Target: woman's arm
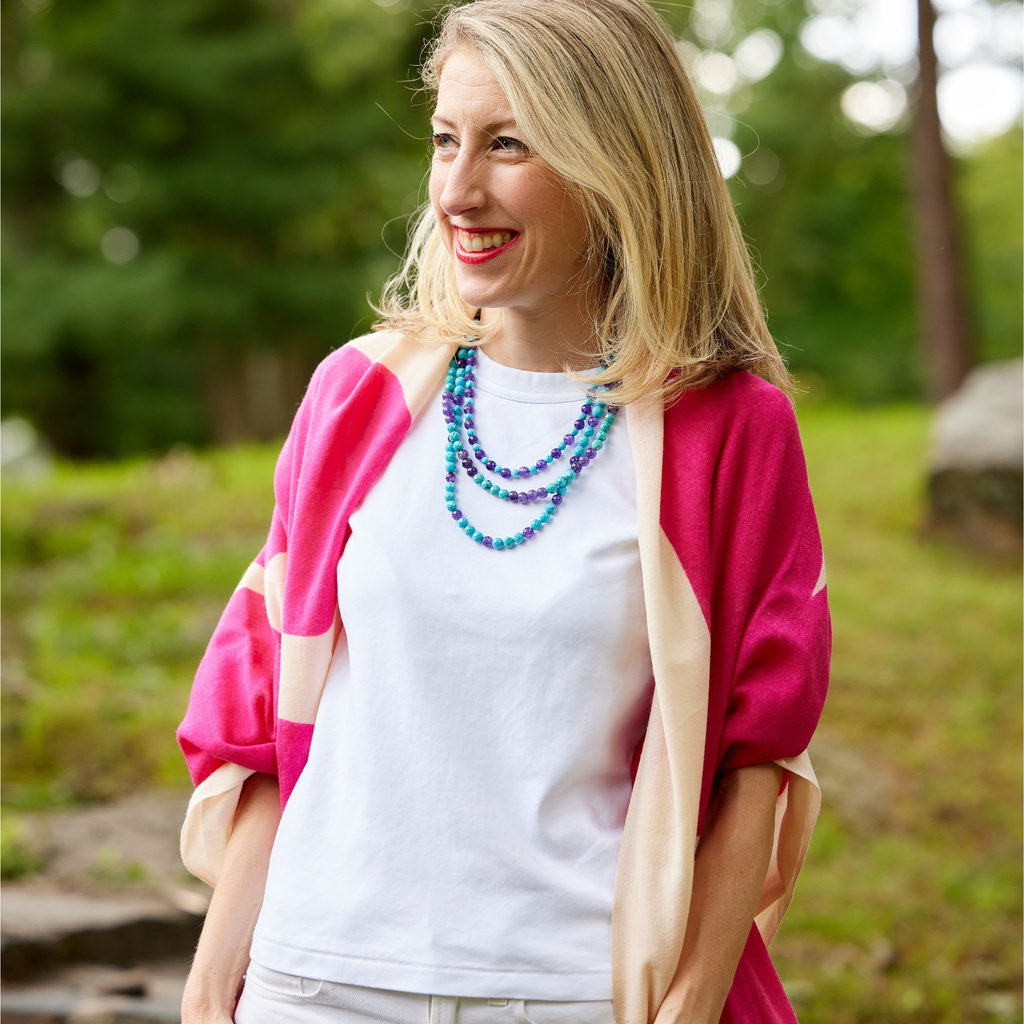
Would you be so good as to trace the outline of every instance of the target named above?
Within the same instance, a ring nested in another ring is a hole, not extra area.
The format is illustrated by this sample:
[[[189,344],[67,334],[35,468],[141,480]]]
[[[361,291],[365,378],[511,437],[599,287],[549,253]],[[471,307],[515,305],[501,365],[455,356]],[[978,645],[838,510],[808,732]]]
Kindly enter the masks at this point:
[[[225,853],[222,870],[211,901],[184,994],[182,1005],[182,1024],[227,1024],[231,1021],[237,997],[248,962],[251,940],[263,899],[271,850],[281,813],[278,781],[275,776],[258,774],[250,777],[244,786]]]
[[[678,967],[656,1019],[656,1024],[718,1024],[753,919],[770,862],[774,835],[775,808],[784,770],[773,762],[725,771],[720,779],[718,805],[713,817],[706,823],[696,852],[692,896],[683,949]]]

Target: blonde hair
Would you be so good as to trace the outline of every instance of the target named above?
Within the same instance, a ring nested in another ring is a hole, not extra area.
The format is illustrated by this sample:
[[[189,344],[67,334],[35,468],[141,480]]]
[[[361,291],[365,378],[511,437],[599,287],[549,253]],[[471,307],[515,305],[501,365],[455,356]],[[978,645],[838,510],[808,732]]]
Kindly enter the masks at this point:
[[[590,226],[588,261],[605,287],[594,331],[609,366],[597,380],[622,382],[616,398],[621,404],[652,396],[668,400],[734,369],[749,369],[787,390],[791,379],[765,323],[749,258],[704,118],[667,26],[644,0],[480,0],[449,10],[423,65],[423,80],[435,92],[445,59],[458,49],[478,56],[504,91],[531,151],[551,165],[578,201]],[[472,319],[476,311],[459,298],[452,262],[429,203],[415,221],[405,262],[383,291],[378,329],[396,329],[426,340],[451,341],[474,334],[484,343],[498,325],[483,327]]]

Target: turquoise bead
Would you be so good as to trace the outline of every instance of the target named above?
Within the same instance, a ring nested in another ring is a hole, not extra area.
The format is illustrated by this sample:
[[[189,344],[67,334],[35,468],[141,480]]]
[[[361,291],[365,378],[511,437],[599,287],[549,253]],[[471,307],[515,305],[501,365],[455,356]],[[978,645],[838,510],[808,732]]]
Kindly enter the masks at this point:
[[[536,519],[531,523],[533,530],[539,530],[543,528],[544,523],[540,519]]]
[[[475,532],[475,528],[471,525],[467,525],[464,529],[464,532],[470,537],[474,536]]]
[[[565,442],[560,442],[557,447],[561,450],[563,451],[565,450],[567,446]]]
[[[545,510],[548,514],[552,514],[557,510],[557,506],[550,502],[545,505]]]
[[[550,522],[551,516],[545,511],[539,518],[542,523],[546,523]]]
[[[594,428],[589,426],[584,429],[583,434],[588,437],[592,437],[595,433]]]
[[[446,503],[446,507],[449,512],[454,512],[458,507],[456,501],[449,501]]]
[[[525,543],[525,536],[521,533],[516,533],[514,539],[517,544],[521,544]]]
[[[463,396],[465,392],[464,386],[460,384],[457,384],[454,389],[454,396]]]
[[[596,440],[592,446],[596,452],[603,448],[604,442],[603,440]]]
[[[501,550],[504,546],[504,542],[500,537],[493,540],[493,549],[497,550]]]
[[[457,524],[460,528],[464,529],[468,524],[468,520],[466,517],[462,517]]]
[[[482,487],[484,483],[484,481],[481,475],[478,474],[472,478],[475,484]]]
[[[567,491],[567,487],[564,485],[557,488],[557,493],[564,497]]]
[[[552,456],[547,456],[544,461],[549,465],[554,461]]]
[[[476,543],[481,544],[484,534],[478,530],[473,533],[473,539]]]
[[[515,541],[513,537],[506,537],[504,543],[506,549],[512,549],[515,545]]]
[[[498,493],[499,498],[502,500],[507,500],[508,496],[508,489],[501,488]]]

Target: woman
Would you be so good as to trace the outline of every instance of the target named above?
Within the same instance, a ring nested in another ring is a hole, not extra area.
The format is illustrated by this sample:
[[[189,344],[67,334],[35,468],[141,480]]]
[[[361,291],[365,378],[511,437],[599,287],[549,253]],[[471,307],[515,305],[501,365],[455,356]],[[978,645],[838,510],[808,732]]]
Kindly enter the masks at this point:
[[[182,1007],[184,1021],[515,1021],[620,1024],[795,1020],[765,949],[790,898],[817,809],[817,788],[805,751],[824,702],[830,644],[824,568],[794,416],[783,391],[788,377],[762,319],[745,250],[698,106],[666,27],[642,0],[481,0],[449,12],[424,70],[436,98],[429,200],[402,272],[385,292],[380,330],[333,353],[316,371],[278,463],[270,539],[232,598],[202,662],[180,738],[197,786],[181,839],[187,866],[216,887]]]

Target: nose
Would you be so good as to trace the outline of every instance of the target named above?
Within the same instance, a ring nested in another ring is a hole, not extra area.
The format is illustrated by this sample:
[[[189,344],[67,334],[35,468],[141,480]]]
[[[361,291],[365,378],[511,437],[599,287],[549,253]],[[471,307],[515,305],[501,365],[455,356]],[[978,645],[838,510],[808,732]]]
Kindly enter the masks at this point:
[[[482,163],[468,147],[463,147],[452,162],[434,168],[444,175],[443,185],[439,199],[439,204],[448,217],[455,217],[472,210],[481,208],[486,202],[486,192]]]

